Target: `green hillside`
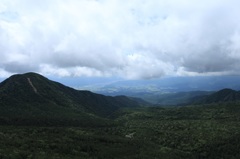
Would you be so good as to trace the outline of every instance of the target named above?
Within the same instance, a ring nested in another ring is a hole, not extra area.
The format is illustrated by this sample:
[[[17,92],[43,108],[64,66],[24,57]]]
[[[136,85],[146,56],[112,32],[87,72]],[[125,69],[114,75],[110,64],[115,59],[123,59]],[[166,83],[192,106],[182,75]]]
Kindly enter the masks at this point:
[[[114,158],[119,159],[125,158],[142,159],[153,159],[157,158],[172,159],[197,159],[201,158],[208,159],[229,159],[238,159],[240,156],[240,103],[224,103],[222,104],[216,104],[170,108],[151,107],[147,108],[123,108],[112,114],[112,120],[116,123],[113,125],[107,125],[99,127],[92,127],[88,128],[67,126],[63,127],[26,127],[0,126],[0,158],[6,159],[23,158],[65,158],[69,159],[76,158],[92,159],[99,158],[110,159]]]
[[[240,101],[240,92],[238,91],[237,91],[230,89],[224,89],[220,90],[216,92],[209,95],[202,96],[198,96],[191,99],[192,103],[195,104],[207,104],[214,103],[231,102],[235,102]]]
[[[1,83],[0,84],[0,106],[1,110],[0,115],[0,119],[1,123],[18,123],[33,124],[42,123],[51,125],[52,124],[68,124],[70,123],[75,125],[86,123],[78,120],[98,122],[100,117],[105,117],[122,107],[134,107],[138,106],[138,103],[124,96],[110,97],[98,94],[93,93],[88,91],[79,91],[50,80],[38,74],[34,73],[28,73],[20,75],[14,75]]]
[[[162,94],[155,97],[157,101],[157,103],[156,104],[164,106],[165,105],[185,105],[192,101],[192,99],[196,98],[196,99],[200,96],[208,95],[212,94],[212,92],[202,91],[193,91],[189,92],[185,92],[171,93]]]

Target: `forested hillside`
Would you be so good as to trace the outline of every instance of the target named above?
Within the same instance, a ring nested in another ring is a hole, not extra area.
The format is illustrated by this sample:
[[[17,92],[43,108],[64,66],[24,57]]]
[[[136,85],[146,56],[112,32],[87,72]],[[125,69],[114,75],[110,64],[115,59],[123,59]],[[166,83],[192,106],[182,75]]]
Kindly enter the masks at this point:
[[[195,101],[200,102],[189,105],[174,107],[142,107],[149,104],[140,99],[130,98],[124,96],[110,97],[92,93],[88,91],[78,91],[34,73],[28,73],[21,75],[15,75],[0,83],[0,158],[6,159],[25,158],[31,159],[36,158],[42,159],[47,158],[53,159],[58,158],[64,158],[68,159],[79,158],[91,159],[100,158],[105,159],[118,158],[153,159],[157,158],[172,159],[197,159],[201,158],[208,159],[236,159],[240,158],[240,111],[239,92],[228,89],[221,90],[210,95],[194,97]]]
[[[93,123],[99,121],[101,117],[105,117],[122,107],[137,107],[139,104],[127,97],[123,96],[110,97],[93,93],[89,91],[79,91],[48,79],[36,73],[25,73],[27,74],[15,75],[0,83],[0,106],[1,110],[0,115],[0,122],[3,124],[38,125],[53,125],[57,124],[62,125],[81,125],[87,122]]]

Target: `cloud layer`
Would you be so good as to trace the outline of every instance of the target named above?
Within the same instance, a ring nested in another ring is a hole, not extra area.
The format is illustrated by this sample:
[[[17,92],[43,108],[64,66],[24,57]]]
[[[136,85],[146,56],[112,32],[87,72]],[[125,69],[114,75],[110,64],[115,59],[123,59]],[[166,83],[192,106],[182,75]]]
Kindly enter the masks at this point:
[[[236,0],[192,0],[194,1],[184,0],[179,1],[173,0],[154,0],[150,1],[144,0],[133,0],[129,1],[111,0],[44,0],[40,1],[24,0],[1,0],[0,9],[0,76],[5,76],[12,73],[19,73],[31,71],[62,76],[118,76],[130,79],[142,79],[157,78],[166,75],[208,75],[239,74],[240,70],[240,11],[238,6],[240,6],[240,1]]]

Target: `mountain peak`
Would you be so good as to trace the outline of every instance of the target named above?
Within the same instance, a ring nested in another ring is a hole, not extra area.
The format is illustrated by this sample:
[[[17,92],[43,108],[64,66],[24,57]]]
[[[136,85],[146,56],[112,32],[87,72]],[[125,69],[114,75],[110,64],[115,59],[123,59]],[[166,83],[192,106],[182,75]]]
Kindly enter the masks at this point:
[[[227,88],[225,88],[210,95],[205,98],[204,103],[211,103],[226,102],[230,102],[239,101],[240,99],[240,93],[237,91]]]
[[[238,92],[234,90],[229,88],[225,88],[221,90],[220,90],[217,92],[215,92],[219,94],[224,93],[229,93]]]
[[[28,73],[21,74],[17,74],[13,75],[10,77],[9,78],[9,79],[14,78],[14,79],[27,78],[34,78],[43,79],[47,79],[47,78],[37,73],[32,72],[28,72]]]
[[[118,109],[122,107],[135,107],[140,105],[133,100],[129,98],[124,96],[118,97],[111,97],[93,93],[89,91],[81,91],[65,86],[60,83],[52,81],[43,76],[36,73],[31,72],[29,73],[13,75],[1,83],[0,84],[0,109],[5,111],[0,112],[0,122],[1,120],[1,115],[8,114],[8,118],[20,118],[25,120],[25,116],[39,116],[39,118],[43,119],[46,117],[53,116],[57,118],[61,118],[67,114],[71,114],[76,116],[85,114],[86,115],[91,114],[89,117],[93,116],[104,117],[108,116]]]
[[[11,82],[9,83],[16,82],[14,83],[18,82],[26,80],[26,82],[28,78],[33,79],[48,79],[43,76],[39,74],[33,72],[29,72],[29,73],[20,74],[16,74],[11,76],[1,83],[0,84],[5,84]]]
[[[31,91],[32,92],[37,93],[37,89],[36,85],[45,85],[49,80],[43,76],[39,74],[31,72],[27,73],[21,74],[17,74],[13,75],[1,83],[0,84],[0,92],[6,91],[20,93],[24,92],[27,93]]]

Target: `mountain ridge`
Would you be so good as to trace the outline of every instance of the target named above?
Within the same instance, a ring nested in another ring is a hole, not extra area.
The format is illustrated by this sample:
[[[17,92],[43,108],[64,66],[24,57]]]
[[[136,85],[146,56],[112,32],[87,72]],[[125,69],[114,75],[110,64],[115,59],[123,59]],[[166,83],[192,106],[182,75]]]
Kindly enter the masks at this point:
[[[80,117],[84,116],[87,118],[91,118],[95,117],[98,118],[105,117],[122,107],[138,107],[139,105],[137,102],[125,96],[120,96],[112,97],[94,93],[84,90],[77,90],[54,81],[52,81],[43,76],[36,73],[30,72],[32,73],[18,74],[12,76],[0,83],[0,106],[4,111],[0,114],[1,120],[10,120],[18,118],[22,120],[29,117],[30,118],[35,117],[41,119],[47,118],[51,118],[58,119],[62,117],[65,117],[72,120],[71,118],[73,115],[73,119],[77,119]]]
[[[195,104],[209,104],[214,103],[231,102],[235,102],[240,101],[240,91],[238,91],[228,88],[224,88],[226,89],[222,89],[216,92],[209,95],[200,96],[192,98],[192,103]]]

